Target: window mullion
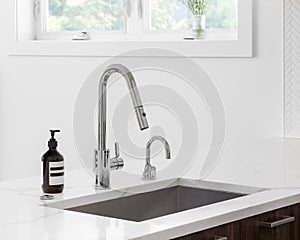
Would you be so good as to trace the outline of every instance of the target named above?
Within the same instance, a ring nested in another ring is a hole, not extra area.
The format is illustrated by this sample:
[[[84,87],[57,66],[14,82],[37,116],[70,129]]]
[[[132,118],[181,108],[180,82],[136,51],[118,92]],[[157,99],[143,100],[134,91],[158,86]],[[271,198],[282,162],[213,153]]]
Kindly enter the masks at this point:
[[[40,12],[36,19],[35,20],[35,35],[36,39],[41,39],[43,35],[47,32],[47,26],[48,8],[48,1],[44,0],[36,0],[39,1]]]
[[[144,2],[143,7],[143,29],[144,33],[146,30],[146,32],[150,30],[150,21],[151,13],[150,9],[151,10],[150,6],[151,2],[150,1],[152,0],[141,0]]]
[[[129,18],[127,15],[126,28],[126,33],[130,36],[138,36],[142,35],[143,31],[143,18],[140,17],[138,9],[140,4],[140,0],[130,0],[130,9],[131,9]],[[143,7],[143,3],[142,1],[142,5]]]

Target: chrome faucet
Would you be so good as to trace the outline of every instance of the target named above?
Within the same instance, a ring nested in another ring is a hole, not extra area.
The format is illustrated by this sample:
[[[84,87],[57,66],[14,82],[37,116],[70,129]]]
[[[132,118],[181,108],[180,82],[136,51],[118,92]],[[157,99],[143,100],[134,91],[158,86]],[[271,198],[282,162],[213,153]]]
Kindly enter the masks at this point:
[[[132,74],[128,68],[120,64],[115,64],[108,66],[102,75],[99,82],[99,86],[98,119],[98,148],[93,152],[95,153],[94,158],[95,184],[95,188],[105,189],[110,188],[110,170],[115,170],[119,169],[123,167],[124,163],[123,159],[119,157],[119,147],[118,143],[115,144],[115,148],[116,156],[110,159],[110,152],[106,145],[106,121],[107,117],[106,112],[107,104],[107,84],[108,80],[113,73],[119,73],[126,80],[127,84],[132,100],[140,129],[143,130],[148,128],[148,124],[141,100],[136,84],[135,80]]]
[[[147,180],[152,180],[156,179],[156,167],[151,165],[150,162],[150,148],[152,143],[157,140],[161,142],[164,146],[165,149],[166,159],[170,159],[171,157],[170,145],[169,144],[166,139],[160,136],[156,135],[157,136],[154,136],[147,142],[146,147],[146,163],[145,165],[143,174],[142,179]]]

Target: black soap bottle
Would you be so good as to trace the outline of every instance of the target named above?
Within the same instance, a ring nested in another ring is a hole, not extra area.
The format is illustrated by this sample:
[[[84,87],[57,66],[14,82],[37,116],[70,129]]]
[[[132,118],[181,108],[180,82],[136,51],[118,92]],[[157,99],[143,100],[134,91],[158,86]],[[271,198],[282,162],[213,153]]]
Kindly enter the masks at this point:
[[[44,193],[49,193],[53,194],[60,193],[63,191],[64,185],[64,159],[62,155],[57,151],[57,142],[55,138],[55,133],[60,132],[60,130],[50,130],[51,134],[51,137],[48,143],[49,150],[43,155],[41,159],[42,161],[42,169],[43,179],[42,188]]]

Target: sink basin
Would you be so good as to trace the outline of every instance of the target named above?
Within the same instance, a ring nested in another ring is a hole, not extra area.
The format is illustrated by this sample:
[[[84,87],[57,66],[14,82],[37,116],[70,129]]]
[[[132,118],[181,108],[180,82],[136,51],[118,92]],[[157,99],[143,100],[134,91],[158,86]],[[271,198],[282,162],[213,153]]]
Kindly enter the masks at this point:
[[[104,201],[87,204],[64,209],[67,210],[91,214],[127,220],[138,222],[154,218],[187,210],[235,198],[246,195],[244,194],[235,193],[224,191],[214,190],[179,185],[132,195]]]
[[[71,198],[72,194],[63,196],[63,199],[54,200],[44,203],[45,206],[70,211],[96,215],[104,217],[108,217],[135,222],[140,222],[150,220],[169,215],[176,215],[176,213],[220,202],[225,201],[263,191],[267,189],[248,186],[231,184],[227,183],[214,182],[184,178],[173,178],[156,181],[144,182],[136,184],[134,178],[134,182],[125,184],[121,187],[104,191],[96,191],[91,194],[90,190],[81,193],[75,192],[76,198]]]

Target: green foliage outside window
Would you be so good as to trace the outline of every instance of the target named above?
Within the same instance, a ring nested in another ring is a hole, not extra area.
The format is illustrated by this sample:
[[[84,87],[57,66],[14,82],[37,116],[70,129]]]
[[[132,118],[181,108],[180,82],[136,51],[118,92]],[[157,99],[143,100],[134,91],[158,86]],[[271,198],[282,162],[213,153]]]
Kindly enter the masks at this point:
[[[47,30],[51,32],[60,31],[89,31],[94,30],[98,31],[113,30],[120,30],[124,29],[125,22],[124,17],[124,9],[123,0],[48,0],[49,7],[48,26]],[[191,29],[192,25],[192,15],[182,0],[149,0],[151,13],[150,16],[150,29],[153,30],[176,29]],[[205,13],[207,25],[207,28],[214,28],[237,29],[237,0],[210,0]]]
[[[186,0],[151,0],[151,29],[155,30],[162,29],[192,29],[192,14],[186,5]],[[204,13],[206,16],[206,27],[211,28],[236,29],[238,24],[237,17],[237,0],[209,0],[206,9]]]
[[[118,30],[123,29],[124,25],[123,2],[122,0],[49,0],[49,10],[48,27],[48,31],[52,32],[59,31],[89,31],[94,30],[98,31],[113,30]]]

